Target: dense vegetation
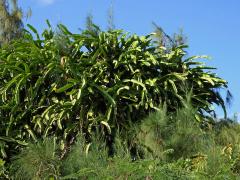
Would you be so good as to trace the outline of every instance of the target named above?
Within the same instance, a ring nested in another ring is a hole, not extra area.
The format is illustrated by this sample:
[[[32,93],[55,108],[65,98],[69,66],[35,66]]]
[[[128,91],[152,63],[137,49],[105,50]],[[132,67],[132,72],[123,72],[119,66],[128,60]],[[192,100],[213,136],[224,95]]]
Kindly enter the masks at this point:
[[[0,132],[1,164],[1,175],[6,178],[15,179],[82,179],[86,178],[93,179],[97,176],[101,179],[153,179],[234,178],[239,172],[239,162],[238,158],[239,148],[239,126],[236,122],[224,120],[220,121],[215,120],[214,104],[221,106],[227,117],[225,102],[219,93],[219,89],[227,89],[227,82],[212,72],[214,68],[206,66],[197,59],[208,57],[202,56],[195,56],[189,57],[186,51],[187,46],[181,43],[169,46],[161,42],[154,33],[144,36],[131,35],[121,30],[115,30],[101,31],[99,27],[92,24],[90,28],[78,34],[71,33],[64,25],[59,25],[57,31],[53,31],[48,21],[48,27],[40,36],[33,26],[28,25],[30,32],[26,30],[21,38],[3,46],[0,50],[0,107],[1,125]]]

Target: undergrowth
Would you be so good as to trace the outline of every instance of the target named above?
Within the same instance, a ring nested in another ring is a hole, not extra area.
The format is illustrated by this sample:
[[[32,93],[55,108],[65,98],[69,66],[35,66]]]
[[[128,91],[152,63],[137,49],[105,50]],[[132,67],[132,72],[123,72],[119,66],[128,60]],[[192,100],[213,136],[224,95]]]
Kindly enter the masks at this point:
[[[174,114],[167,114],[165,105],[158,111],[149,115],[143,122],[134,128],[135,137],[133,140],[136,145],[135,157],[130,150],[134,146],[129,146],[128,140],[122,138],[116,133],[114,144],[114,152],[112,156],[109,156],[109,147],[107,147],[106,140],[96,134],[89,143],[87,142],[83,135],[78,135],[76,142],[67,151],[66,156],[62,157],[59,143],[54,138],[42,140],[37,143],[31,143],[11,160],[8,179],[234,179],[240,174],[239,145],[239,126],[236,122],[230,121],[215,121],[208,130],[201,128],[201,123],[197,122],[194,116],[196,112],[189,104],[184,108],[180,109]]]

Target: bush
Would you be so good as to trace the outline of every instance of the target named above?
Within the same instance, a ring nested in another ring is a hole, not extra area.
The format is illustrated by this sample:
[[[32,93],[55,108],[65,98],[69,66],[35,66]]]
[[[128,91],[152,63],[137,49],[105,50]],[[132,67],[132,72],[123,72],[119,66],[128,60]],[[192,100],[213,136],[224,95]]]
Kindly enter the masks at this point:
[[[24,179],[28,180],[35,179],[44,179],[55,178],[59,177],[60,173],[59,169],[61,165],[61,161],[59,159],[57,152],[59,149],[54,139],[45,139],[45,140],[41,142],[41,141],[37,143],[29,144],[28,147],[22,150],[19,155],[15,156],[12,160],[11,166],[10,169],[10,174],[12,179]]]
[[[151,151],[156,156],[166,160],[176,160],[180,158],[186,158],[197,154],[207,149],[209,144],[211,144],[211,138],[207,132],[203,131],[200,127],[200,123],[196,121],[195,116],[197,113],[197,109],[195,109],[191,106],[191,102],[185,102],[185,107],[178,110],[174,113],[168,114],[167,115],[166,106],[164,106],[158,111],[154,113],[150,114],[150,116],[145,119],[141,125],[140,129],[140,133],[138,135],[140,144],[141,143]]]
[[[170,49],[155,44],[151,35],[144,36],[130,35],[120,30],[111,30],[104,32],[94,25],[92,30],[86,30],[79,34],[72,34],[64,25],[59,25],[59,33],[53,32],[49,23],[49,29],[43,31],[42,38],[31,25],[27,25],[33,33],[26,31],[24,37],[5,46],[0,49],[0,86],[0,105],[1,127],[0,131],[2,152],[16,153],[17,149],[30,139],[37,141],[38,138],[54,135],[67,143],[71,142],[78,133],[85,133],[88,140],[92,132],[99,131],[109,138],[116,129],[127,132],[130,124],[139,123],[148,113],[157,110],[160,103],[166,103],[168,112],[175,112],[182,104],[185,94],[184,86],[192,89],[192,105],[201,114],[212,112],[211,105],[215,103],[222,106],[225,111],[225,105],[223,100],[216,89],[227,87],[227,82],[210,71],[206,72],[207,69],[212,69],[195,60],[201,56],[186,57],[185,45],[175,46]],[[4,158],[9,154],[1,153]],[[8,151],[13,148],[15,152]]]
[[[64,156],[61,158],[61,140],[58,144],[54,139],[47,139],[42,142],[34,143],[29,143],[28,147],[24,148],[19,155],[15,156],[10,164],[10,177],[14,179],[29,179],[38,178],[40,179],[52,177],[56,179],[97,179],[136,179],[235,179],[239,174],[239,149],[236,148],[240,145],[233,139],[229,139],[226,146],[218,140],[216,134],[221,134],[221,131],[216,132],[216,126],[211,130],[206,131],[200,128],[200,124],[192,121],[197,110],[186,104],[185,108],[178,109],[176,113],[166,114],[166,107],[160,108],[160,110],[152,114],[138,127],[132,127],[137,135],[134,141],[137,144],[135,157],[133,157],[127,141],[116,133],[116,137],[114,145],[114,154],[109,156],[105,137],[100,133],[96,136],[92,136],[91,142],[86,141],[85,136],[78,136],[73,145],[69,146]],[[230,125],[228,130],[238,133],[237,129],[238,124],[235,124],[234,131]],[[142,156],[136,156],[142,152]],[[7,171],[4,168],[5,176]],[[218,137],[222,139],[224,135]]]

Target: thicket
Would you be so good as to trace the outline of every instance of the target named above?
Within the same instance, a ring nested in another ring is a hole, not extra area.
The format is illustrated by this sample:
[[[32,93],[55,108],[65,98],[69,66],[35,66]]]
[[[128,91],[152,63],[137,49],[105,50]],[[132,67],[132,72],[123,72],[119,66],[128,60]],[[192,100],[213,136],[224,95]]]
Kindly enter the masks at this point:
[[[31,144],[18,155],[13,158],[10,169],[10,178],[15,179],[236,179],[239,175],[240,162],[239,155],[239,140],[234,138],[224,139],[228,136],[219,135],[219,131],[223,134],[227,133],[233,134],[237,138],[239,135],[239,125],[234,122],[228,122],[229,126],[223,126],[224,130],[210,131],[202,131],[193,117],[196,111],[190,106],[178,110],[177,114],[171,115],[167,115],[164,108],[157,112],[150,115],[150,117],[145,119],[144,124],[133,127],[137,130],[135,141],[138,145],[138,157],[133,159],[126,140],[117,136],[114,146],[115,150],[114,156],[109,157],[107,148],[104,139],[99,136],[95,136],[92,141],[90,146],[86,143],[84,136],[78,136],[76,142],[70,149],[67,155],[62,160],[60,157],[61,153],[60,146],[54,138],[47,138],[37,143]],[[221,124],[227,122],[221,121],[216,126]],[[229,127],[233,125],[235,128]]]
[[[237,147],[239,143],[237,137],[239,127],[237,123],[226,121],[217,122],[214,118],[213,104],[221,106],[226,116],[225,102],[219,93],[219,89],[227,89],[227,82],[215,74],[212,67],[205,66],[198,58],[208,58],[204,56],[195,56],[189,57],[186,51],[187,46],[183,44],[174,44],[169,47],[160,42],[156,37],[156,33],[144,36],[133,35],[120,30],[109,30],[104,32],[97,26],[92,24],[90,28],[78,34],[71,33],[64,25],[59,25],[57,31],[53,31],[48,21],[48,28],[40,35],[35,28],[28,24],[30,32],[26,30],[23,37],[0,48],[0,115],[1,119],[0,138],[2,165],[2,174],[9,178],[38,179],[63,177],[68,178],[93,178],[97,176],[104,178],[143,178],[168,177],[172,178],[197,176],[201,177],[201,173],[214,177],[222,174],[229,176],[238,171],[237,149],[235,154],[229,153],[229,148]],[[195,174],[194,168],[199,169],[198,165],[194,165],[195,160],[201,164],[200,173]],[[218,162],[218,166],[210,166],[210,162]],[[226,160],[226,167],[222,167],[222,162]],[[225,149],[223,154],[219,153],[221,148]],[[8,164],[5,170],[4,162]],[[216,168],[215,172],[210,168]]]

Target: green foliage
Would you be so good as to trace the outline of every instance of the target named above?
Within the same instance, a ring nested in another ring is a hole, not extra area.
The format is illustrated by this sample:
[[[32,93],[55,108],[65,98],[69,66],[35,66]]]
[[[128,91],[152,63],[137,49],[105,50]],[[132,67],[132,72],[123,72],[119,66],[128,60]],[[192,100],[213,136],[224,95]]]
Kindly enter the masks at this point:
[[[130,156],[127,151],[126,154],[117,154],[113,157],[109,158],[103,145],[100,141],[95,141],[91,145],[89,151],[86,152],[86,148],[88,148],[88,144],[84,143],[84,138],[79,138],[75,145],[70,150],[66,158],[65,158],[60,161],[56,155],[58,149],[53,145],[56,141],[46,141],[42,143],[34,144],[30,144],[28,148],[22,151],[19,155],[15,157],[11,165],[10,177],[13,179],[47,179],[51,178],[58,179],[96,179],[96,177],[99,179],[136,179],[154,178],[173,179],[175,178],[186,179],[189,173],[182,168],[172,164],[160,164],[160,161],[151,159],[132,162]],[[118,152],[127,150],[123,147],[119,146]]]
[[[140,130],[138,134],[139,143],[141,143],[155,156],[160,158],[164,160],[175,160],[181,158],[181,157],[186,158],[197,154],[201,152],[208,148],[209,143],[211,143],[211,137],[207,133],[200,129],[200,123],[195,120],[195,116],[197,115],[197,110],[192,107],[190,102],[184,102],[184,108],[179,109],[174,113],[167,114],[166,106],[164,106],[158,111],[152,114],[144,120],[140,127]]]
[[[216,122],[212,129],[205,130],[200,128],[201,123],[196,123],[194,115],[196,115],[196,109],[192,108],[188,101],[183,108],[177,110],[177,112],[169,114],[166,113],[166,106],[159,108],[160,110],[152,114],[137,127],[132,127],[132,133],[140,133],[132,141],[139,144],[137,147],[143,147],[139,149],[143,154],[142,158],[133,158],[126,138],[116,133],[114,144],[114,154],[109,156],[105,138],[99,133],[92,138],[91,142],[87,141],[84,136],[77,136],[74,144],[68,147],[67,151],[64,157],[60,156],[62,150],[60,146],[62,141],[57,142],[53,139],[47,139],[42,142],[35,143],[31,143],[21,151],[19,155],[15,156],[10,164],[10,177],[14,179],[31,179],[36,178],[41,179],[45,178],[66,179],[106,179],[203,179],[236,179],[239,175],[239,142],[234,139],[223,140],[226,135],[218,136],[227,128],[229,133],[240,133],[238,124],[231,126],[232,121],[226,122]],[[221,129],[216,127],[221,125]]]
[[[26,148],[18,155],[13,159],[10,169],[11,178],[14,179],[24,179],[28,180],[33,179],[57,179],[55,178],[59,176],[59,168],[61,165],[61,163],[58,157],[57,152],[58,148],[55,140],[53,139],[46,139],[42,142],[38,142],[36,145],[35,143],[31,144]]]
[[[46,143],[30,144],[29,148],[25,149],[15,158],[11,165],[10,177],[14,179],[42,179],[46,178],[65,179],[97,179],[123,179],[185,179],[235,179],[238,175],[235,168],[237,163],[233,164],[231,160],[225,157],[221,152],[221,148],[220,147],[213,146],[207,150],[205,155],[199,154],[187,158],[183,158],[170,162],[163,161],[158,158],[148,158],[135,161],[132,161],[128,150],[123,146],[118,146],[117,152],[126,152],[124,153],[116,153],[113,157],[109,157],[102,141],[98,139],[94,140],[89,149],[89,145],[82,137],[77,139],[76,144],[71,147],[66,157],[60,160],[56,153],[60,150],[53,146],[54,142]]]
[[[8,173],[5,166],[6,162],[2,159],[0,159],[0,178],[3,179],[9,179]]]
[[[225,120],[215,121],[213,126],[209,125],[208,129],[207,129],[195,121],[196,109],[191,107],[191,102],[186,102],[184,108],[179,109],[176,113],[167,115],[165,106],[164,106],[144,120],[140,127],[140,130],[138,136],[138,142],[144,146],[146,150],[152,153],[153,157],[160,158],[165,165],[173,164],[179,168],[182,168],[190,174],[190,177],[199,179],[203,178],[208,179],[235,179],[239,174],[239,152],[240,154],[239,145],[239,124],[230,120]]]
[[[204,66],[201,62],[196,61],[200,56],[186,57],[185,45],[176,46],[167,51],[165,47],[157,45],[152,39],[151,35],[144,36],[130,35],[120,30],[110,30],[106,32],[101,31],[96,25],[91,24],[91,28],[79,34],[73,34],[63,25],[59,24],[57,33],[53,32],[48,21],[49,29],[44,30],[41,36],[33,26],[27,25],[32,33],[26,31],[23,38],[13,42],[0,49],[0,87],[0,106],[1,126],[0,133],[3,152],[7,149],[12,149],[10,154],[15,152],[30,139],[35,141],[39,138],[53,135],[67,144],[72,141],[77,134],[84,133],[87,140],[95,132],[100,132],[106,137],[113,136],[113,132],[119,129],[123,134],[129,130],[129,125],[139,123],[148,113],[158,109],[159,104],[166,103],[168,113],[176,112],[178,108],[183,106],[186,89],[192,89],[192,105],[202,115],[212,112],[212,104],[221,105],[225,112],[225,105],[224,101],[216,90],[227,87],[227,82],[208,70],[213,68]],[[4,140],[10,137],[14,143]],[[2,153],[3,158],[9,155]]]
[[[62,174],[68,176],[69,178],[69,175],[73,177],[79,178],[83,178],[90,175],[94,177],[97,173],[98,174],[104,170],[102,168],[108,165],[108,155],[106,147],[104,141],[99,138],[94,138],[91,143],[86,143],[84,138],[80,136],[77,140],[76,144],[71,148],[69,153],[63,163],[63,165]],[[63,179],[67,179],[66,177]]]

